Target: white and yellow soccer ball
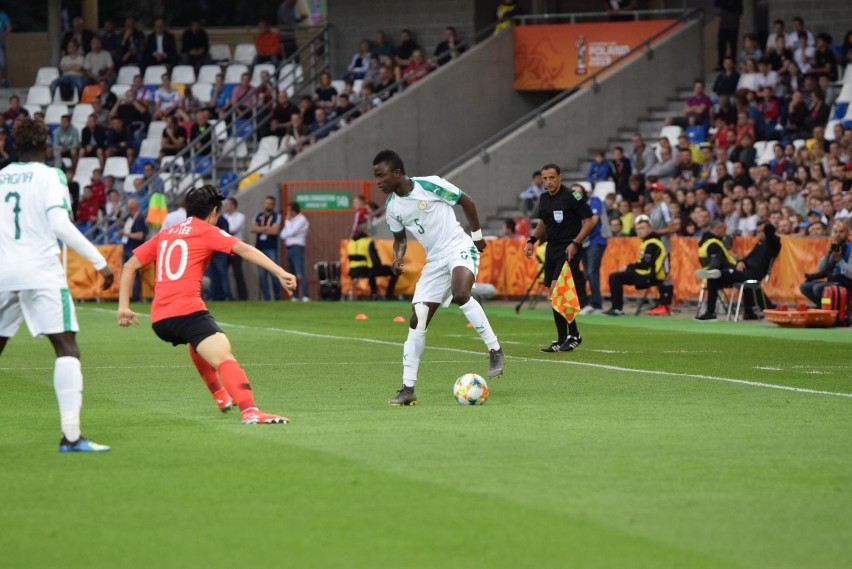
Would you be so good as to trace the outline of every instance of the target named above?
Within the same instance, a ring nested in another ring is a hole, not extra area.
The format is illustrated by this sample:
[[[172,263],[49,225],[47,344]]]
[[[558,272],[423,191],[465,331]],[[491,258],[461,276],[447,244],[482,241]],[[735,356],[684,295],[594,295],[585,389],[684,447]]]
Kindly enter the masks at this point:
[[[473,373],[466,373],[457,379],[454,385],[453,393],[455,398],[460,405],[481,405],[486,402],[489,394],[489,388],[484,378],[477,374]]]

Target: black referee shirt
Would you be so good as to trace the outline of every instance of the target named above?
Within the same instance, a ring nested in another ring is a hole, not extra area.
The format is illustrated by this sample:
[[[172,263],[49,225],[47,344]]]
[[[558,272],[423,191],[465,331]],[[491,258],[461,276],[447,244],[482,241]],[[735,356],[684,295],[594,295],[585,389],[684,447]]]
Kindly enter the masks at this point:
[[[566,247],[570,242],[576,238],[581,229],[583,220],[592,217],[593,213],[581,193],[569,189],[561,184],[559,191],[553,196],[546,192],[540,196],[538,217],[545,223],[547,241],[549,245]]]

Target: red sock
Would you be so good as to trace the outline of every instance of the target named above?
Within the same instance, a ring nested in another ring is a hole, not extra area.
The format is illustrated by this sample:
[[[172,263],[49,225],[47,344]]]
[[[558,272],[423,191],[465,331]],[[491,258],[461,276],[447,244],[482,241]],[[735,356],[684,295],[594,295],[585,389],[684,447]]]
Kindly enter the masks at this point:
[[[242,411],[255,406],[249,381],[245,373],[241,368],[236,360],[226,360],[219,365],[218,371],[226,389]]]
[[[189,353],[192,361],[201,377],[212,394],[215,394],[222,389],[218,374],[215,368],[210,364],[201,356],[197,353],[191,344],[189,344]]]

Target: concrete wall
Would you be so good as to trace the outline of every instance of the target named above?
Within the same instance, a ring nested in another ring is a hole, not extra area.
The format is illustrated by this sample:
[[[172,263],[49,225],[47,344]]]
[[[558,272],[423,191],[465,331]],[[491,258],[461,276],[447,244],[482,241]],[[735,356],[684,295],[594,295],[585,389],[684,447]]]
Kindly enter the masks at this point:
[[[578,92],[543,115],[542,120],[531,122],[488,149],[488,162],[478,155],[445,175],[477,200],[481,219],[494,212],[498,206],[515,203],[518,193],[528,185],[531,172],[549,162],[574,167],[578,159],[589,155],[589,149],[603,147],[619,128],[632,123],[651,106],[661,106],[678,86],[690,85],[696,75],[700,75],[702,54],[702,28],[700,22],[693,22],[655,47],[653,60],[641,55],[616,73],[601,80],[598,93],[589,88]]]

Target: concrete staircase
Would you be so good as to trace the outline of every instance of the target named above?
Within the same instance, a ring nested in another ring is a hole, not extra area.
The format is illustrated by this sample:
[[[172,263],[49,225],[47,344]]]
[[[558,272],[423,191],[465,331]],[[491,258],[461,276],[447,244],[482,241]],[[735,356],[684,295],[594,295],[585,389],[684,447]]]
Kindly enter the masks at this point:
[[[619,128],[609,136],[606,148],[589,147],[586,155],[576,158],[574,162],[567,161],[563,163],[563,180],[567,183],[584,180],[590,162],[597,151],[606,151],[608,156],[614,146],[621,146],[628,155],[632,149],[632,136],[638,132],[645,138],[647,145],[655,144],[666,119],[680,114],[686,101],[692,94],[692,89],[687,87],[678,87],[675,93],[657,106],[647,108],[634,124]],[[523,213],[517,203],[498,206],[496,212],[487,216],[483,225],[483,232],[487,235],[498,235],[505,219],[510,218],[522,217]],[[525,188],[517,188],[519,193]]]

